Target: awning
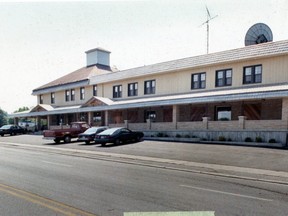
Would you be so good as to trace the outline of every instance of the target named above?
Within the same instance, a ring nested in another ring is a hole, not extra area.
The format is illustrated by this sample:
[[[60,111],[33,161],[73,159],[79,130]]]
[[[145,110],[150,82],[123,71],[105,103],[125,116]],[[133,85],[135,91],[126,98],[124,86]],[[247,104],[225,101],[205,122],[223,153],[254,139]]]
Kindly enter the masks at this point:
[[[112,100],[108,98],[98,97],[93,97],[84,104],[80,106],[61,107],[43,110],[41,111],[34,108],[29,113],[18,113],[10,114],[9,117],[29,117],[51,115],[71,113],[89,112],[93,112],[109,110],[123,109],[147,107],[177,105],[206,103],[230,101],[237,101],[250,100],[265,99],[282,98],[288,96],[288,83],[285,83],[277,85],[269,85],[253,86],[234,88],[226,88],[207,91],[208,90],[193,92],[193,90],[189,93],[185,94],[169,95],[165,96],[145,97],[126,100]]]

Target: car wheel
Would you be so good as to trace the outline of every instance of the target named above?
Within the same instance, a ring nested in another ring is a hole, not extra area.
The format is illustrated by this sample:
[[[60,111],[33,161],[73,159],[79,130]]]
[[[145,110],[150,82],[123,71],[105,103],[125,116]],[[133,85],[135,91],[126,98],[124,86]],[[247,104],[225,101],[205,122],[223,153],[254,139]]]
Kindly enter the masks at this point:
[[[140,142],[141,141],[141,137],[139,136],[137,136],[136,139],[137,142]]]
[[[65,136],[64,139],[65,144],[66,143],[70,143],[71,141],[71,137],[69,136]]]
[[[1,134],[2,138],[4,135],[5,134]]]
[[[54,138],[54,142],[57,144],[61,143],[60,142],[60,139],[56,138],[55,140]]]
[[[105,146],[106,144],[107,143],[102,143],[101,146]]]
[[[119,145],[120,143],[120,139],[116,139],[114,142],[115,145]]]
[[[90,144],[90,141],[85,141],[85,142],[87,145]]]

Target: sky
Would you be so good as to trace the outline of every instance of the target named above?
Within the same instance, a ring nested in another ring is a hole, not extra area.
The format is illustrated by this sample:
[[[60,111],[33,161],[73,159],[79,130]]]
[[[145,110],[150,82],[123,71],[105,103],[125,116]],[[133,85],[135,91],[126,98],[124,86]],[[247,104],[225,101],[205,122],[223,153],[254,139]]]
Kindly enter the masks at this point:
[[[16,1],[4,2],[0,0],[0,93],[0,108],[10,114],[22,106],[32,107],[37,105],[37,97],[31,95],[33,90],[49,82],[85,66],[87,61],[85,51],[98,47],[111,51],[110,64],[121,70],[177,59],[206,54],[206,45],[207,37],[206,24],[202,25],[207,19],[206,5],[209,10],[211,17],[217,16],[210,21],[209,42],[209,53],[244,47],[244,39],[249,28],[256,23],[264,23],[269,26],[273,33],[273,41],[288,40],[288,0],[169,0],[83,1]]]

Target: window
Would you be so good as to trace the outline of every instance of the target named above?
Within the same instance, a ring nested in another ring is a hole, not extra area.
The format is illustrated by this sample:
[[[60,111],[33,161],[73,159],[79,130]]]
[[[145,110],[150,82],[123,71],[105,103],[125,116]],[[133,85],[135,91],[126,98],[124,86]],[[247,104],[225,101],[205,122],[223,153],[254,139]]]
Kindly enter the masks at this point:
[[[65,100],[67,103],[70,99],[70,90],[66,90],[65,93]]]
[[[93,85],[93,96],[97,96],[97,85]]]
[[[53,93],[55,92],[51,93],[51,104],[54,104],[55,102],[55,93]]]
[[[137,96],[138,94],[138,83],[132,83],[128,84],[128,96]]]
[[[75,89],[71,89],[71,101],[74,101],[75,99]]]
[[[43,104],[43,95],[40,95],[40,104]]]
[[[222,70],[216,71],[216,87],[227,86],[231,86],[232,84],[232,69],[225,69],[227,70]]]
[[[154,80],[148,80],[150,81],[145,81],[144,84],[144,94],[155,94],[156,81]]]
[[[144,121],[146,122],[147,119],[150,119],[150,121],[155,122],[156,118],[156,111],[149,111],[145,110],[145,115],[144,113],[145,117]]]
[[[227,121],[231,120],[231,107],[216,107],[216,120],[221,121]]]
[[[257,66],[252,66],[244,67],[243,80],[243,84],[260,83],[262,82],[262,65],[255,65]]]
[[[86,88],[82,87],[80,89],[80,100],[84,100],[85,98],[85,89]]]
[[[192,74],[192,80],[191,89],[201,89],[206,88],[206,74],[205,72],[203,73]]]
[[[122,96],[122,85],[116,85],[118,86],[113,86],[113,98],[121,98]]]

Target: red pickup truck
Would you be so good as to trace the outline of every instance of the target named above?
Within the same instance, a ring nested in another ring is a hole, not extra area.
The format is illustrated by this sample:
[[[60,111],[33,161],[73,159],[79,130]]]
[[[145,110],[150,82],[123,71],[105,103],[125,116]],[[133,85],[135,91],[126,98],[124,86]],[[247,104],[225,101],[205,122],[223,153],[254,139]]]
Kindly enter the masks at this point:
[[[82,133],[89,128],[90,128],[89,124],[88,124],[85,122],[72,122],[69,128],[58,129],[50,130],[44,130],[43,133],[43,139],[55,140],[53,141],[56,143],[60,143],[61,139],[62,140],[66,143],[70,143],[72,138],[77,138],[80,133]]]

